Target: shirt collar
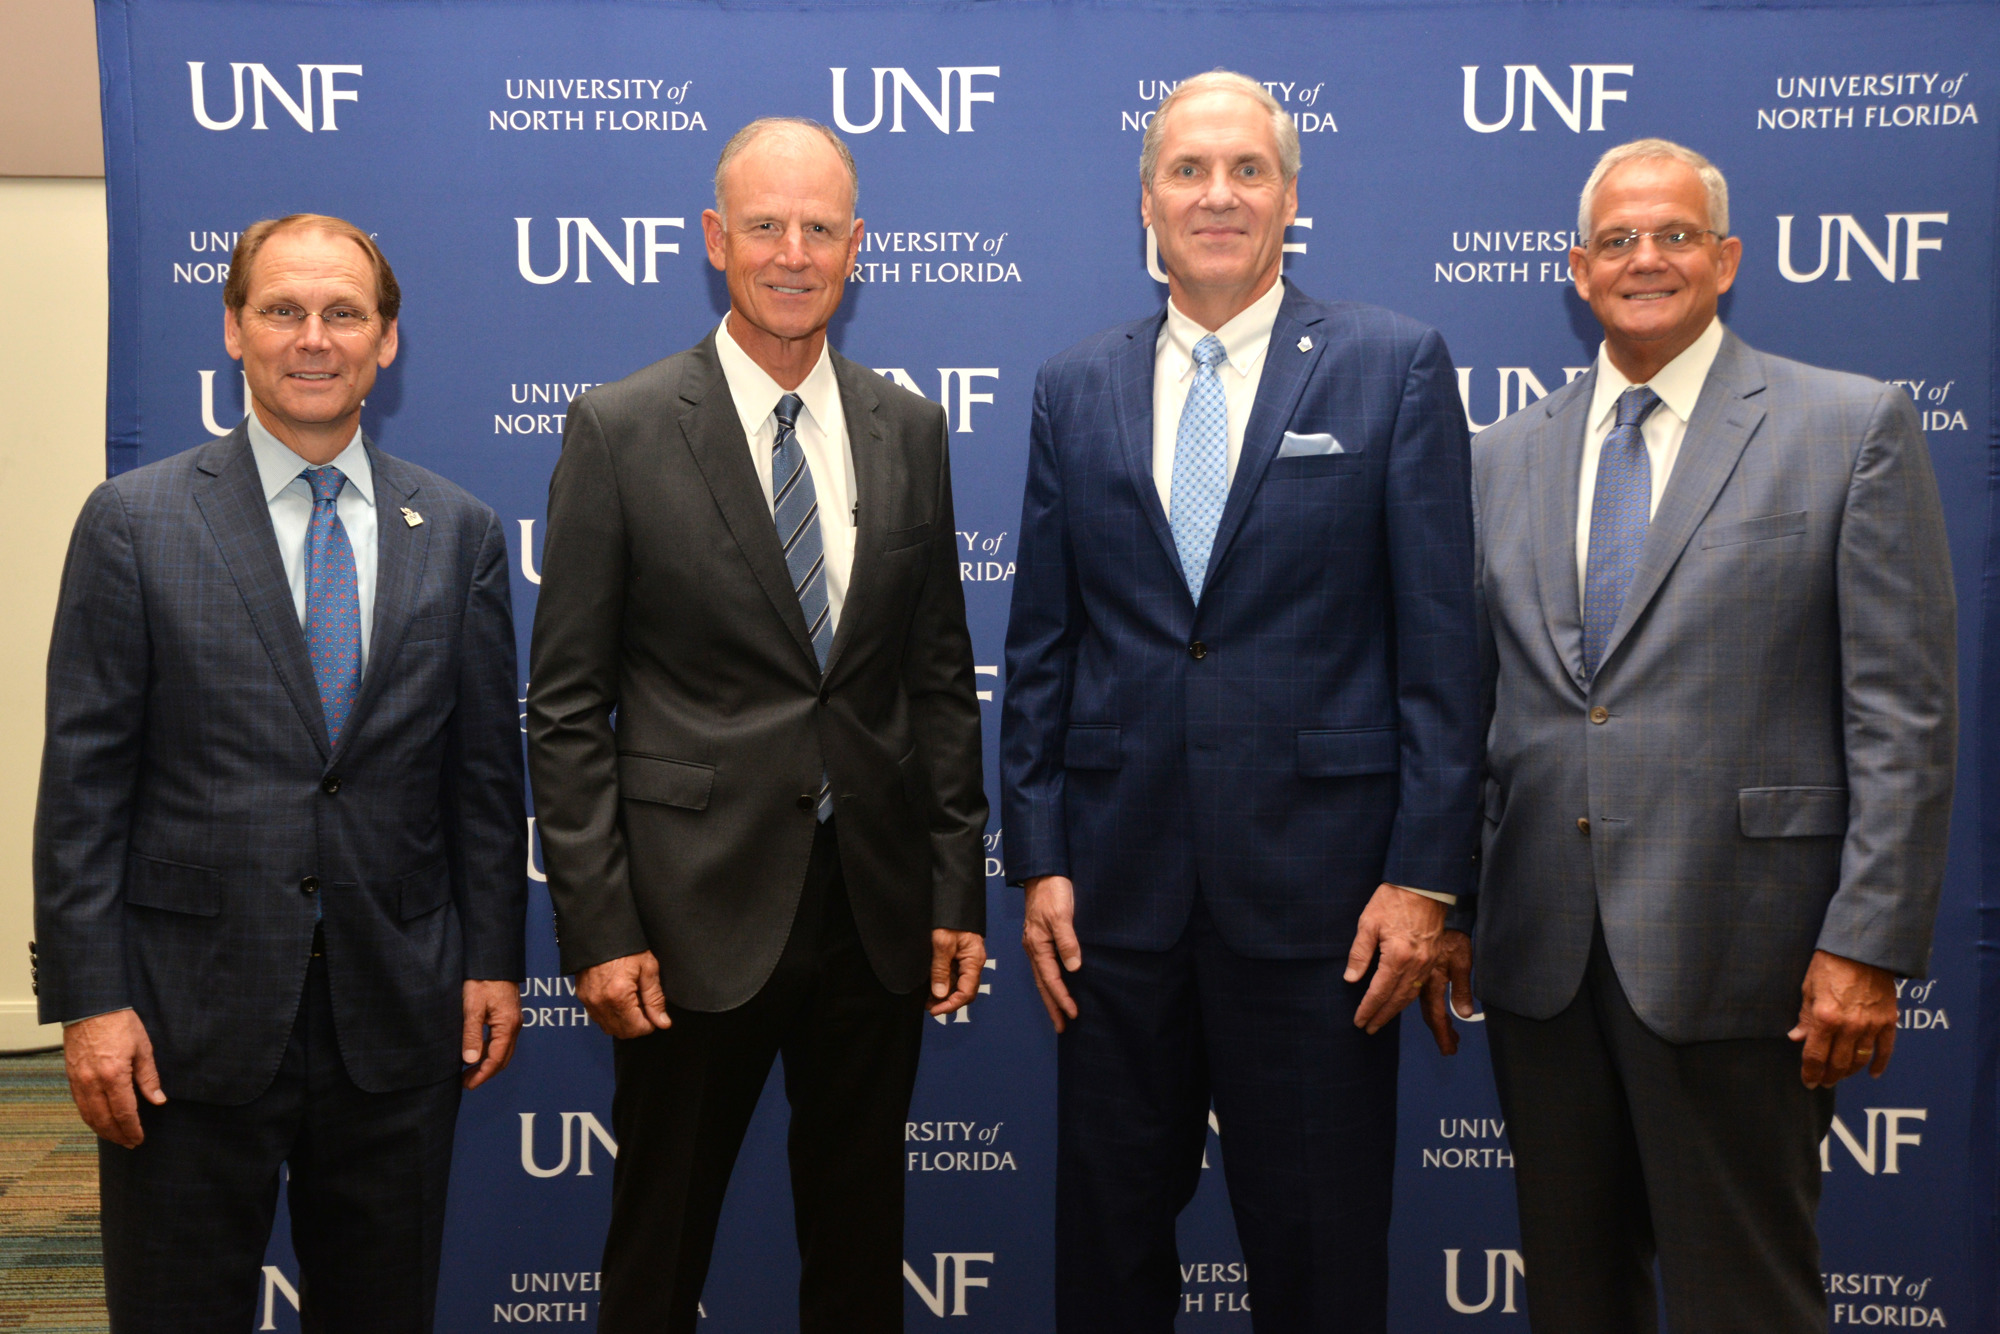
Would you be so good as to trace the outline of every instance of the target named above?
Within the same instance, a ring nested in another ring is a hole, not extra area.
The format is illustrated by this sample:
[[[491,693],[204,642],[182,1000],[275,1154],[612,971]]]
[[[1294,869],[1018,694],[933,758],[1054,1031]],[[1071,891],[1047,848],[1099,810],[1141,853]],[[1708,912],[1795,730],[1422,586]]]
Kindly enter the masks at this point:
[[[754,440],[786,392],[797,394],[814,422],[830,437],[838,419],[839,387],[833,371],[829,347],[824,343],[817,363],[795,390],[786,391],[744,351],[729,333],[726,318],[716,331],[716,346],[723,373],[744,428],[746,439]]]
[[[1227,359],[1239,375],[1247,375],[1266,349],[1285,293],[1285,283],[1281,278],[1264,294],[1214,332],[1223,344]],[[1179,310],[1169,297],[1163,333],[1170,345],[1187,362],[1179,374],[1184,377],[1193,368],[1193,350],[1197,342],[1210,332]]]
[[[1648,385],[1659,397],[1663,406],[1674,413],[1684,424],[1690,421],[1709,372],[1721,346],[1725,330],[1719,318],[1714,318],[1693,343],[1652,377]],[[1604,348],[1599,346],[1596,383],[1592,398],[1589,420],[1594,428],[1602,425],[1615,408],[1616,400],[1632,384],[1612,363]]]
[[[300,480],[300,473],[311,465],[267,429],[253,410],[246,414],[248,436],[267,504],[294,482]],[[330,462],[347,478],[347,484],[368,504],[373,505],[372,470],[359,425],[343,452]]]

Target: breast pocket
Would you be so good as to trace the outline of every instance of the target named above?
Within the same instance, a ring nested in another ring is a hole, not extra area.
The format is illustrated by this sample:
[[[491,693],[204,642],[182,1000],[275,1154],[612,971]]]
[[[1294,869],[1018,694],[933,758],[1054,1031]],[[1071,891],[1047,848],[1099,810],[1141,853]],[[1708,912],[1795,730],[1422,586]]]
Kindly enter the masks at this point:
[[[1314,455],[1273,459],[1266,477],[1273,482],[1293,482],[1357,475],[1366,468],[1365,455],[1354,452],[1334,454]]]
[[[1749,520],[1705,527],[1702,531],[1700,546],[1704,550],[1774,540],[1806,533],[1808,526],[1808,511],[1794,511],[1763,516]]]
[[[449,638],[454,629],[458,618],[453,612],[413,618],[404,637],[404,643],[409,644]]]

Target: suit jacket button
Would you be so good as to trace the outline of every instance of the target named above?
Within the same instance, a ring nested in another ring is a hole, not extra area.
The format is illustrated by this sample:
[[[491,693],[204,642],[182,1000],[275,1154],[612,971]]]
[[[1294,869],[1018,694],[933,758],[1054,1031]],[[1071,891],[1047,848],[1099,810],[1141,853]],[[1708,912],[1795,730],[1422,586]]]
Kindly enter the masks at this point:
[[[1577,828],[1579,833],[1587,837],[1590,832],[1590,823],[1587,817],[1580,817],[1576,822]]]
[[[335,795],[340,791],[342,783],[340,777],[336,774],[331,774],[324,778],[321,785],[323,791],[328,795]]]
[[[1601,706],[1591,708],[1589,715],[1590,721],[1594,724],[1603,724],[1607,722],[1610,715],[1607,709]]]
[[[320,887],[319,877],[308,875],[301,880],[299,887],[301,892],[307,895],[314,895]]]
[[[827,706],[830,702],[831,695],[829,689],[823,689],[818,696],[818,701],[821,706]]]
[[[795,804],[800,811],[810,812],[814,810],[817,804],[815,798],[812,794],[800,794],[797,798]]]
[[[1197,640],[1190,644],[1188,650],[1194,659],[1201,660],[1205,658],[1208,650],[1204,642]]]

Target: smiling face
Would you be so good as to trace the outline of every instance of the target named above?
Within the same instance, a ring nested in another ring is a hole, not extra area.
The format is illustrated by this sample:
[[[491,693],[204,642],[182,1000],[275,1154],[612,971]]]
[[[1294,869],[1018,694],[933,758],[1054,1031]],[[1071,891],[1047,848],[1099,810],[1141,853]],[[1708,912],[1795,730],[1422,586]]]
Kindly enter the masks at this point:
[[[1644,383],[1694,342],[1715,317],[1720,294],[1731,287],[1742,255],[1740,239],[1703,236],[1689,251],[1666,255],[1651,239],[1642,239],[1624,255],[1605,256],[1596,245],[1571,249],[1570,262],[1577,289],[1602,324],[1610,360],[1634,383]],[[1700,231],[1711,227],[1706,190],[1694,169],[1676,159],[1644,159],[1624,163],[1603,177],[1591,201],[1591,240],[1629,231],[1656,232],[1678,225]]]
[[[304,455],[320,441],[344,446],[357,426],[361,403],[373,387],[378,369],[391,365],[398,347],[396,324],[377,315],[375,272],[368,256],[351,240],[307,227],[271,235],[255,256],[244,309],[225,310],[225,344],[230,356],[241,359],[258,416],[275,436]],[[332,331],[320,314],[343,309],[370,316],[359,330]],[[272,316],[289,310],[309,313],[303,324],[289,331],[274,326]]]
[[[1171,107],[1153,174],[1142,195],[1142,218],[1152,228],[1176,306],[1212,331],[1252,302],[1277,280],[1283,257],[1283,234],[1298,210],[1296,180],[1284,180],[1277,141],[1267,110],[1242,93],[1220,90],[1199,94]]]
[[[853,216],[854,192],[849,173],[831,144],[816,133],[777,126],[756,137],[727,165],[720,192],[723,211],[708,210],[702,215],[709,262],[726,274],[731,303],[730,333],[746,352],[784,383],[776,368],[803,361],[802,375],[816,361],[826,326],[837,309],[862,240],[863,224]]]

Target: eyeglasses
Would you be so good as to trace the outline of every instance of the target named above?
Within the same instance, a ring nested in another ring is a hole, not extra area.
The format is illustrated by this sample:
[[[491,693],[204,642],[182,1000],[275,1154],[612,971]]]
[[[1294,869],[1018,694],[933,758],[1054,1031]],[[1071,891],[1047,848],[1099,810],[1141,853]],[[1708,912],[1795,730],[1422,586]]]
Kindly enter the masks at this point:
[[[1650,238],[1659,252],[1670,255],[1687,253],[1697,247],[1705,236],[1721,239],[1721,234],[1709,229],[1700,229],[1684,226],[1673,226],[1655,231],[1633,230],[1621,233],[1608,233],[1592,239],[1589,245],[1591,251],[1603,257],[1616,259],[1634,254],[1640,240]]]
[[[370,312],[343,305],[332,306],[318,312],[310,312],[299,306],[288,303],[277,303],[269,306],[250,309],[272,330],[286,334],[298,332],[315,313],[329,334],[336,336],[361,336],[370,329],[375,316]]]

